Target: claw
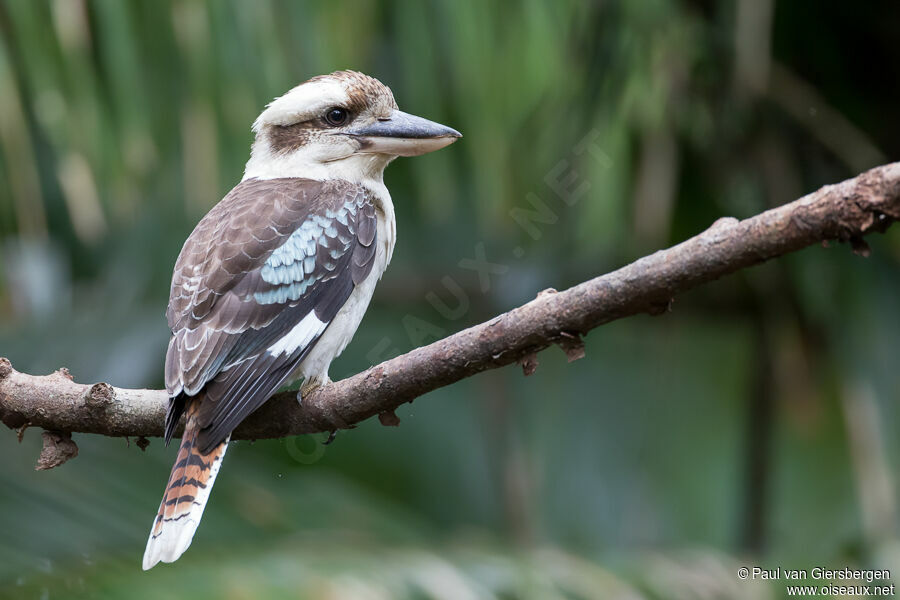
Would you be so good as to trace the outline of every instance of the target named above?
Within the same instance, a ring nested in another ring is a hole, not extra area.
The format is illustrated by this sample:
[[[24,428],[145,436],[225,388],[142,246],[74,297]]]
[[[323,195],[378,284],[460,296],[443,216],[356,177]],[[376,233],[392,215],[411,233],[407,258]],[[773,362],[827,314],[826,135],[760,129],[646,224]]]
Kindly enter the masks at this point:
[[[299,389],[298,395],[307,395],[320,387],[330,384],[331,382],[327,375],[320,377],[308,377],[304,379]]]

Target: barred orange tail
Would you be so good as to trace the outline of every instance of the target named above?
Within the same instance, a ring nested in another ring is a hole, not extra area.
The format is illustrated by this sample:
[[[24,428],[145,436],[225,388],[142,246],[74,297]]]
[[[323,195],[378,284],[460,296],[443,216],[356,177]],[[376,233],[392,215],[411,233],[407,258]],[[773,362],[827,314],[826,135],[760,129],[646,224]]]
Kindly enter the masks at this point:
[[[170,476],[166,490],[153,525],[143,559],[143,569],[148,570],[160,562],[175,562],[189,546],[202,516],[210,492],[227,448],[228,438],[207,454],[201,454],[196,445],[196,427],[192,409],[188,408],[186,426],[177,457]]]

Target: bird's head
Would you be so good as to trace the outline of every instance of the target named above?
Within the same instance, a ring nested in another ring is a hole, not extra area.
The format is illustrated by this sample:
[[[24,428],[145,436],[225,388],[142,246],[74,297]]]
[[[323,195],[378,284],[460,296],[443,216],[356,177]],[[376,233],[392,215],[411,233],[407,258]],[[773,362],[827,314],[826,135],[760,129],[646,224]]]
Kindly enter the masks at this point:
[[[311,78],[270,103],[252,125],[256,136],[244,178],[306,177],[320,179],[339,178],[357,181],[373,178],[379,180],[386,165],[396,157],[421,155],[441,148],[455,141],[461,134],[449,127],[400,111],[389,88],[376,79],[354,71],[341,71]]]

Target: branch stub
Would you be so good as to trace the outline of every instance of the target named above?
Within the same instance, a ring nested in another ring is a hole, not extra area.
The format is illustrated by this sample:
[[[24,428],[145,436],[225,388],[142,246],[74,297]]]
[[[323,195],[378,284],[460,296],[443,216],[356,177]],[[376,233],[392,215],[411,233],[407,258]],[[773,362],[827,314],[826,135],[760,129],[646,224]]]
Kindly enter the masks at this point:
[[[536,352],[532,352],[519,359],[518,363],[521,365],[523,371],[523,375],[527,377],[535,373],[539,364]]]
[[[379,421],[383,426],[392,427],[396,427],[400,425],[400,420],[397,416],[394,411],[390,410],[391,411],[385,411],[378,414]]]
[[[67,432],[49,431],[42,431],[43,447],[34,470],[48,470],[63,464],[78,455],[78,447],[71,438],[71,433]]]
[[[84,398],[87,405],[93,409],[103,409],[109,406],[115,399],[115,389],[109,383],[101,382],[92,385],[85,394]]]
[[[1,380],[7,377],[12,373],[13,369],[11,363],[8,359],[4,357],[0,357],[0,380]]]

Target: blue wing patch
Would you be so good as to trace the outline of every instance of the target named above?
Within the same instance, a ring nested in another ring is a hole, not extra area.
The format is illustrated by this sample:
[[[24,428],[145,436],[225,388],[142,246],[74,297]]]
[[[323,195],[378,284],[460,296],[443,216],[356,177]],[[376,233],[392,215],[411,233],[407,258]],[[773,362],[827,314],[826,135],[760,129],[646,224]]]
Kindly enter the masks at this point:
[[[254,300],[260,304],[283,304],[299,300],[315,284],[333,273],[339,261],[351,248],[351,243],[356,237],[356,214],[359,206],[357,197],[349,200],[338,210],[326,210],[324,214],[311,214],[286,241],[273,252],[260,269],[261,279],[273,287],[253,293]],[[325,252],[319,250],[320,245]]]

